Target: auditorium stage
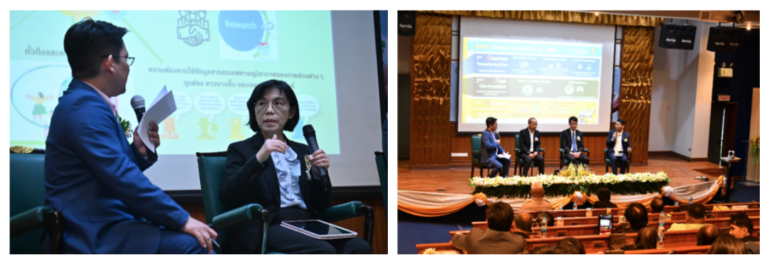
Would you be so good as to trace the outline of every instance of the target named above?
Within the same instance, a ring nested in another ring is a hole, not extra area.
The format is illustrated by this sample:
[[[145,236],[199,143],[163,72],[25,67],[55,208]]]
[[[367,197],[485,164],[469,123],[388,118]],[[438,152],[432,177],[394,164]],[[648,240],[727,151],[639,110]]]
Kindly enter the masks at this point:
[[[456,210],[468,201],[471,202],[473,190],[469,185],[469,180],[471,171],[470,166],[438,170],[410,169],[408,160],[399,160],[398,165],[398,209],[420,216],[440,216],[451,212],[445,208]],[[689,162],[673,156],[651,156],[647,165],[632,165],[630,171],[633,173],[652,172],[650,173],[665,172],[671,181],[669,185],[675,190],[674,195],[686,200],[692,196],[696,202],[710,200],[722,182],[717,179],[726,172],[725,168],[709,162]],[[611,198],[614,203],[627,202],[647,202],[654,196],[659,194],[645,194],[641,195],[615,195]],[[502,199],[517,210],[526,199]],[[597,175],[605,174],[604,162],[599,162],[591,167]],[[559,167],[554,163],[547,165],[545,171],[550,174]],[[419,209],[428,210],[433,213],[414,214],[412,209],[417,207]],[[695,179],[699,176],[708,177],[709,182]],[[564,197],[547,197],[550,202]],[[479,176],[479,169],[475,168],[475,176]],[[511,176],[514,170],[509,170]]]

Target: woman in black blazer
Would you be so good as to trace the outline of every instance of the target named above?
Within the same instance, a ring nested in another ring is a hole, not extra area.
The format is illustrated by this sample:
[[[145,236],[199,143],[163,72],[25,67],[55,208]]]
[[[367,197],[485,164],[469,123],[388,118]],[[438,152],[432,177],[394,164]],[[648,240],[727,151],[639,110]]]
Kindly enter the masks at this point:
[[[330,176],[318,176],[316,168],[328,168],[330,164],[329,159],[322,149],[310,153],[308,146],[290,140],[283,134],[284,130],[293,131],[299,119],[299,110],[297,98],[290,86],[285,82],[277,80],[270,80],[257,85],[247,103],[250,118],[248,124],[256,134],[245,140],[230,144],[227,153],[227,160],[219,195],[223,204],[232,208],[252,203],[258,203],[269,212],[269,226],[266,246],[267,252],[294,253],[372,253],[371,247],[360,238],[324,241],[313,238],[280,226],[283,220],[311,219],[319,219],[321,213],[331,206],[331,186]],[[261,222],[254,221],[232,231],[225,253],[261,253]]]

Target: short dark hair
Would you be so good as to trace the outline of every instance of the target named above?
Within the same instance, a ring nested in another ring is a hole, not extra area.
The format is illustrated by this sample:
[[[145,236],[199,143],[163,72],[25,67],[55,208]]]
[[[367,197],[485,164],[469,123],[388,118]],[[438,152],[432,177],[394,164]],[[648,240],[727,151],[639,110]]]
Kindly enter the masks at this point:
[[[64,39],[64,49],[74,78],[85,79],[96,77],[100,71],[100,61],[102,61],[104,55],[112,55],[116,64],[121,62],[117,57],[124,46],[122,38],[129,30],[116,26],[108,22],[92,20],[89,16],[69,27],[65,34]]]
[[[586,254],[585,248],[583,244],[577,239],[573,237],[567,237],[558,242],[557,247],[557,248],[565,250],[575,249],[576,252],[568,252],[563,254]]]
[[[647,209],[642,204],[636,203],[631,203],[625,210],[625,214],[626,219],[630,224],[633,229],[638,230],[647,226],[648,220]]]
[[[729,221],[729,225],[735,225],[739,227],[746,228],[749,234],[751,235],[753,231],[753,223],[751,219],[749,218],[745,212],[739,212],[739,213],[731,215],[731,217]]]
[[[657,231],[658,231],[657,227],[644,227],[638,231],[635,242],[635,247],[638,249],[655,249],[658,241],[657,235]]]
[[[539,219],[539,223],[543,222],[542,221],[542,218],[545,217],[547,218],[547,226],[554,226],[554,216],[548,212],[544,211],[540,212],[539,211],[537,215]]]
[[[713,225],[709,224],[705,224],[704,226],[700,228],[697,234],[697,246],[710,245],[719,237],[721,233],[719,228]]]
[[[532,121],[536,119],[537,118],[532,117],[528,119],[528,120],[529,125]]]
[[[610,201],[611,197],[611,195],[610,190],[606,187],[600,187],[597,191],[596,195],[597,194],[599,201]]]
[[[622,126],[626,125],[625,124],[625,120],[623,119],[618,119],[617,122],[621,123]]]
[[[486,120],[486,126],[489,127],[494,124],[497,120],[496,118],[492,117],[488,117]]]
[[[659,213],[663,211],[664,207],[664,200],[659,197],[654,197],[651,202],[650,204],[651,208],[654,213]]]
[[[524,216],[520,215],[523,213],[520,213],[514,216],[514,222],[516,226],[519,230],[525,231],[531,233],[532,231],[533,217],[529,215],[527,220],[526,220],[522,218]]]
[[[694,203],[690,205],[689,205],[687,209],[687,214],[691,217],[695,219],[704,219],[706,214],[706,210],[703,204],[699,203]]]
[[[286,82],[274,79],[265,81],[257,85],[253,91],[251,96],[247,102],[247,104],[249,115],[249,122],[247,123],[254,132],[259,132],[260,128],[255,117],[255,105],[258,100],[264,97],[265,91],[275,88],[279,90],[281,94],[284,92],[288,100],[289,108],[290,112],[294,113],[293,117],[287,121],[283,129],[289,131],[293,131],[298,122],[300,117],[299,111],[299,105],[295,94],[290,86]]]
[[[530,254],[558,254],[557,249],[555,246],[549,245],[541,245],[543,246],[538,246],[532,249],[529,253]]]
[[[499,231],[503,232],[510,231],[511,227],[514,217],[514,212],[511,206],[503,202],[500,202],[495,204],[489,205],[486,210],[486,218],[488,221],[488,228],[492,230]]]
[[[569,124],[574,121],[578,123],[578,118],[574,116],[571,116],[568,121]]]

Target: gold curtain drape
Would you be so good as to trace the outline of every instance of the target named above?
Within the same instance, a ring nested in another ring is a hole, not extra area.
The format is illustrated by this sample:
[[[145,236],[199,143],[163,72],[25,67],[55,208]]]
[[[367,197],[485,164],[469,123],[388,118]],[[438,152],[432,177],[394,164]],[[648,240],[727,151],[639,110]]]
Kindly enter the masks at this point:
[[[451,18],[446,16],[420,15],[416,17],[416,29],[412,48],[411,95],[410,166],[449,166],[450,158],[451,131],[450,126],[450,90]]]
[[[468,16],[509,19],[523,20],[546,21],[593,24],[629,26],[654,27],[660,26],[664,19],[659,17],[636,16],[609,14],[599,14],[569,11],[501,11],[495,10],[493,11],[419,11],[419,15],[424,14],[435,14],[463,16]]]
[[[626,129],[631,135],[631,141],[633,153],[633,163],[648,163],[648,153],[651,100],[654,50],[654,28],[648,27],[623,27],[623,40],[621,56],[621,75],[619,117],[626,121]]]

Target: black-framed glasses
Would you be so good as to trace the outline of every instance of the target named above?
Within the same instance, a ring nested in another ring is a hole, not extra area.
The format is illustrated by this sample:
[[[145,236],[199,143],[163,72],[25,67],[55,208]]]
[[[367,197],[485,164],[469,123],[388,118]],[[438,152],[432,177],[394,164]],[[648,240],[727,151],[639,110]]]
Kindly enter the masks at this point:
[[[116,56],[119,58],[125,58],[125,59],[129,66],[131,66],[135,59],[135,57],[125,56]],[[102,55],[102,59],[103,58],[110,56],[109,54],[107,55]]]

